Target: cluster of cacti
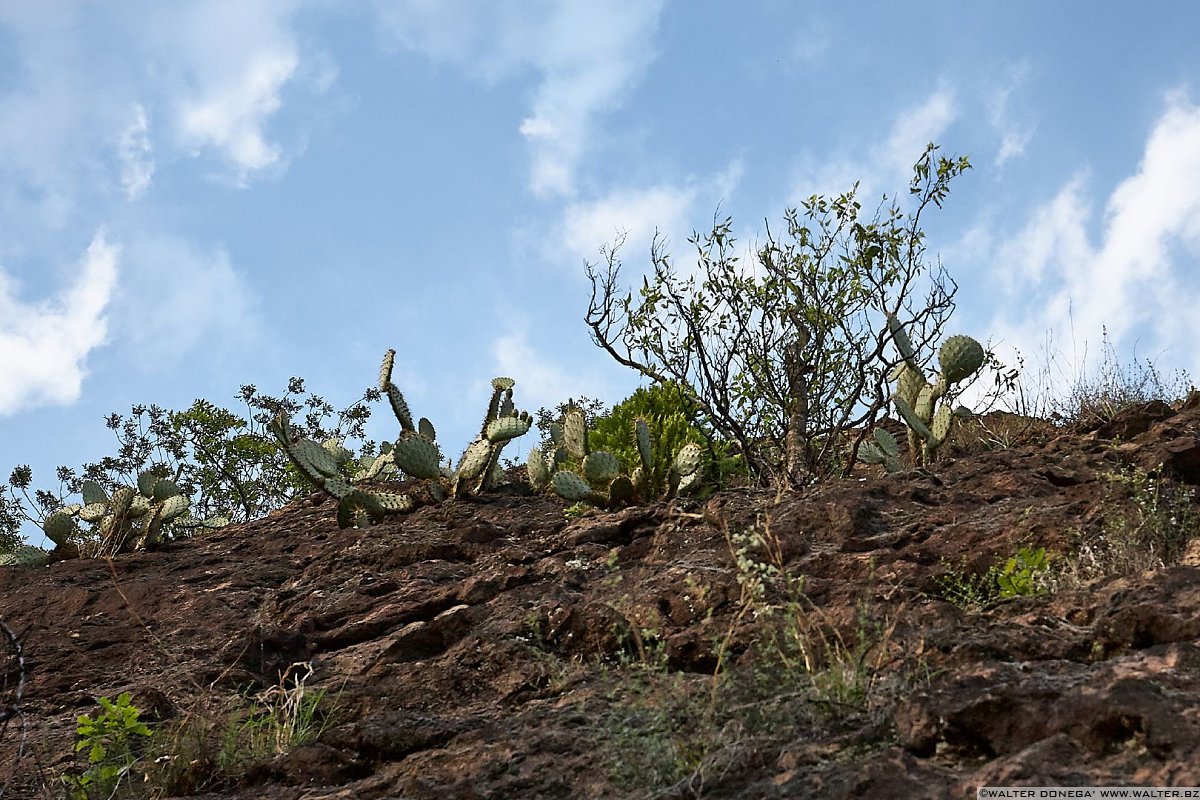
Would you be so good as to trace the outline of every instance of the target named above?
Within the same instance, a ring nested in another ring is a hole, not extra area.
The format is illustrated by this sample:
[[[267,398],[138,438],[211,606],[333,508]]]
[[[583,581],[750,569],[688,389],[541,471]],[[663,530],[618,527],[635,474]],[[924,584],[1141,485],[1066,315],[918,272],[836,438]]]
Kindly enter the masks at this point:
[[[399,471],[414,478],[444,481],[451,496],[476,493],[492,488],[503,479],[503,472],[499,465],[500,452],[508,442],[527,433],[534,422],[530,413],[516,411],[512,400],[514,379],[499,376],[491,381],[493,391],[477,438],[469,444],[453,470],[441,464],[442,457],[433,425],[425,418],[421,418],[416,426],[402,394],[391,380],[395,351],[390,349],[386,354],[380,371],[380,388],[387,396],[402,429],[400,436],[387,452],[379,458],[394,464]]]
[[[670,498],[697,489],[700,483],[704,449],[692,442],[683,446],[665,470],[655,458],[649,428],[644,419],[635,419],[631,433],[641,463],[629,475],[623,474],[619,459],[608,451],[590,449],[585,415],[580,409],[573,409],[565,415],[561,424],[552,425],[550,431],[553,449],[545,453],[538,447],[530,451],[527,469],[531,486],[538,492],[551,486],[556,494],[572,502],[587,502],[601,507],[610,508],[641,502],[660,496]]]
[[[43,532],[56,546],[51,550],[23,545],[0,555],[0,565],[20,565],[39,566],[70,558],[108,556],[141,549],[153,549],[164,542],[168,526],[177,533],[182,530],[222,527],[230,522],[222,516],[199,521],[188,515],[189,501],[174,482],[164,475],[161,468],[152,468],[139,473],[136,487],[119,487],[109,496],[96,480],[85,480],[82,485],[82,503],[69,504],[50,513],[42,523]],[[92,528],[88,533],[80,532],[78,521],[88,523]]]
[[[62,549],[81,539],[76,520],[81,520],[92,525],[92,538],[97,540],[91,549],[94,555],[112,555],[139,549],[152,549],[164,541],[166,524],[182,519],[188,513],[189,499],[182,495],[177,485],[158,469],[149,469],[138,474],[136,488],[123,486],[115,489],[110,497],[95,480],[85,480],[82,486],[83,503],[68,505],[48,516],[43,526],[46,535]]]
[[[402,430],[395,443],[385,443],[370,465],[360,464],[352,479],[363,480],[398,472],[424,483],[404,494],[371,491],[353,486],[342,469],[353,457],[334,440],[319,446],[313,441],[295,438],[284,413],[271,423],[270,428],[293,463],[306,479],[339,500],[338,523],[342,528],[377,521],[383,514],[408,512],[420,505],[440,502],[448,497],[471,494],[491,488],[504,478],[498,456],[507,442],[526,433],[533,424],[531,414],[515,411],[512,400],[514,381],[510,378],[495,378],[492,382],[493,391],[478,437],[464,451],[455,470],[443,465],[434,427],[428,419],[422,418],[414,426],[411,413],[401,392],[391,380],[395,351],[388,350],[381,365],[379,386],[386,395]]]
[[[340,528],[364,524],[366,520],[376,521],[385,514],[410,511],[418,505],[416,498],[409,494],[400,494],[373,492],[354,487],[342,473],[338,458],[333,449],[294,435],[287,415],[282,411],[268,426],[283,450],[300,474],[313,484],[339,500],[337,519]]]
[[[950,408],[948,395],[952,386],[968,378],[981,368],[986,356],[982,345],[970,336],[958,335],[949,337],[939,349],[938,358],[941,371],[933,383],[929,382],[919,367],[915,350],[903,326],[894,315],[889,315],[889,328],[902,360],[890,374],[888,379],[897,382],[892,401],[909,428],[909,447],[915,464],[927,464],[933,460],[939,447],[949,439],[956,418],[970,414],[965,408]]]

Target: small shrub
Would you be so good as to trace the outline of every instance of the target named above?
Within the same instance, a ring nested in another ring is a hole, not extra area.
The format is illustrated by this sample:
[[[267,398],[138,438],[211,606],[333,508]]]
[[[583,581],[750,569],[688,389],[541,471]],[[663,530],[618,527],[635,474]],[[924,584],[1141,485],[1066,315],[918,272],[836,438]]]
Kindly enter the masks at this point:
[[[728,445],[714,441],[713,436],[702,428],[700,407],[677,381],[637,389],[634,393],[613,407],[609,413],[597,416],[588,426],[588,440],[591,451],[601,450],[614,454],[629,473],[640,464],[634,440],[633,428],[636,418],[645,419],[652,438],[655,463],[654,474],[666,474],[672,461],[685,444],[693,443],[706,448],[712,461],[709,477],[722,481],[730,475],[741,471],[741,459],[731,455]]]
[[[619,363],[658,383],[677,381],[689,387],[707,422],[729,442],[737,442],[751,476],[760,484],[806,485],[847,469],[839,450],[843,433],[872,424],[884,408],[890,364],[884,359],[888,315],[902,308],[908,332],[920,353],[938,336],[952,310],[956,285],[940,270],[926,264],[922,212],[947,200],[951,182],[970,167],[968,158],[942,158],[930,143],[915,163],[907,194],[909,211],[885,197],[872,218],[862,213],[856,186],[838,197],[812,196],[798,209],[787,209],[778,232],[767,228],[764,245],[747,258],[736,245],[732,219],[715,219],[710,232],[691,236],[698,269],[688,278],[678,273],[661,237],[654,240],[651,256],[653,272],[636,292],[619,290],[621,238],[601,251],[605,269],[585,265],[592,289],[586,320],[596,343]]]
[[[942,565],[947,571],[934,580],[945,600],[964,610],[981,610],[1001,600],[1017,597],[1033,597],[1053,591],[1055,584],[1051,564],[1057,558],[1043,547],[1035,548],[1023,545],[1014,555],[992,565],[982,574],[962,568],[955,568],[943,559]]]
[[[780,542],[764,522],[736,534],[725,530],[740,589],[735,616],[723,637],[713,644],[717,665],[711,677],[671,671],[660,641],[644,635],[637,637],[636,657],[620,658],[595,731],[598,752],[614,783],[623,790],[651,796],[702,796],[707,781],[754,758],[766,758],[826,720],[877,713],[893,689],[906,680],[905,673],[884,677],[895,622],[872,622],[866,605],[860,605],[854,632],[845,634],[803,596],[803,580],[786,572]],[[730,665],[735,648],[742,653],[736,667]]]
[[[62,780],[71,798],[81,800],[132,796],[131,780],[142,761],[142,755],[152,731],[139,718],[141,710],[132,705],[130,695],[122,692],[114,702],[104,697],[97,699],[104,711],[94,718],[86,714],[78,717],[76,752],[87,750],[88,767],[79,775],[63,775]]]

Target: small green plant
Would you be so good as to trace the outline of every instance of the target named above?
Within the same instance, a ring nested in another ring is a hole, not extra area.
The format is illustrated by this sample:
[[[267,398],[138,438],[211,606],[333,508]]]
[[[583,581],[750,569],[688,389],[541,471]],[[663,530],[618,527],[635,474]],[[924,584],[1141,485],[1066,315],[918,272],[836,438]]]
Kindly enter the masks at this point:
[[[997,568],[995,576],[1001,599],[1020,596],[1034,596],[1047,591],[1046,580],[1050,573],[1053,554],[1048,554],[1044,546],[1037,549],[1022,546],[1014,556],[1007,559],[1002,567]]]
[[[63,775],[62,780],[73,800],[90,800],[118,797],[130,790],[130,777],[141,762],[141,755],[152,732],[146,724],[140,721],[140,709],[132,705],[129,693],[121,693],[115,702],[103,697],[97,699],[104,712],[94,717],[86,714],[78,717],[76,752],[87,751],[88,768],[79,775]]]
[[[595,511],[595,507],[585,502],[576,502],[564,508],[564,516],[569,520],[575,520],[586,516]]]
[[[604,508],[613,508],[648,501],[660,496],[669,499],[698,490],[702,484],[704,449],[693,442],[686,443],[669,458],[659,458],[646,420],[636,417],[629,433],[629,440],[635,448],[638,464],[629,475],[622,473],[622,462],[609,451],[592,449],[585,414],[581,409],[570,409],[560,424],[551,427],[553,450],[546,453],[535,447],[530,452],[527,468],[530,483],[536,492],[551,487],[556,494],[572,502],[586,502]]]
[[[318,715],[318,708],[326,695],[326,689],[309,689],[305,684],[314,672],[310,663],[298,663],[290,666],[276,686],[272,686],[253,697],[247,705],[253,710],[238,723],[228,729],[222,755],[227,760],[266,761],[295,747],[314,741],[324,729],[329,715]]]
[[[943,599],[964,610],[975,610],[983,608],[995,602],[998,596],[998,590],[991,570],[983,574],[967,570],[965,564],[960,568],[956,568],[943,558],[941,565],[945,572],[935,577],[934,581]]]
[[[981,574],[969,571],[965,565],[956,569],[943,559],[942,566],[946,571],[935,579],[943,598],[964,610],[980,610],[1008,598],[1037,596],[1053,590],[1055,578],[1052,563],[1058,558],[1043,547],[1035,548],[1023,545],[1014,555],[994,564]]]
[[[610,452],[625,466],[642,464],[635,425],[640,418],[645,422],[654,439],[650,471],[661,479],[669,473],[673,456],[689,443],[705,448],[708,453],[715,481],[720,482],[740,470],[741,458],[730,454],[731,449],[725,442],[715,441],[712,433],[702,429],[703,412],[688,390],[675,380],[640,388],[612,408],[608,414],[597,416],[594,422],[588,422],[588,442],[590,449]]]

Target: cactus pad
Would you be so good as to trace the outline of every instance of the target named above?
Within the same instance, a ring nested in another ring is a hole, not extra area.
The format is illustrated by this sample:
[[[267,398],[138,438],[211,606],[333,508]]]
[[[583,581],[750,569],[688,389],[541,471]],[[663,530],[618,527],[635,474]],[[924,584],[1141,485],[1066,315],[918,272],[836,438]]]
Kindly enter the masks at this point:
[[[616,457],[605,451],[594,451],[585,457],[582,464],[582,469],[587,480],[594,485],[608,484],[620,471],[620,465]]]
[[[26,566],[33,567],[46,565],[50,560],[50,554],[46,551],[39,548],[26,545],[18,545],[9,552],[0,552],[0,566]]]
[[[491,459],[493,444],[486,439],[478,439],[470,444],[461,457],[456,476],[461,480],[469,480],[479,477],[488,466]]]
[[[941,346],[938,356],[943,378],[950,383],[960,382],[980,369],[986,357],[985,351],[980,343],[971,337],[963,335],[956,335],[948,338]]]
[[[493,443],[502,443],[523,435],[529,430],[532,424],[532,418],[526,413],[521,416],[502,416],[492,421],[486,426],[486,439]]]
[[[889,472],[898,472],[903,470],[903,466],[899,459],[899,446],[894,436],[885,429],[876,427],[873,433],[874,442],[864,442],[859,449],[859,457],[862,462],[869,464],[880,464]]]
[[[82,493],[84,505],[88,505],[102,503],[107,503],[109,498],[97,481],[88,479],[84,481],[82,485]]]
[[[682,476],[677,487],[676,493],[680,495],[684,495],[692,492],[698,489],[702,484],[701,477],[701,473],[698,471]]]
[[[391,377],[394,365],[394,361],[396,353],[394,349],[389,348],[386,352],[382,362],[379,374],[379,387],[381,391],[386,391],[389,384],[391,384]]]
[[[902,362],[893,373],[897,382],[896,395],[902,398],[911,406],[915,406],[922,391],[928,386],[928,382],[919,370],[913,368],[906,362]]]
[[[386,389],[387,395],[394,414],[400,423],[402,430],[406,431],[410,431],[414,430],[411,413],[405,400],[402,394],[395,385],[389,383]]]
[[[431,479],[441,477],[440,460],[440,452],[434,443],[421,435],[411,432],[404,432],[395,444],[392,453],[396,466],[405,473],[415,478]]]
[[[330,477],[336,476],[340,474],[337,462],[333,456],[324,448],[311,440],[302,439],[295,442],[292,447],[298,459],[314,471],[315,475]]]
[[[179,494],[175,494],[164,499],[161,504],[160,514],[163,522],[170,522],[182,516],[187,512],[189,504],[188,498]]]
[[[570,471],[560,470],[553,475],[552,484],[555,492],[568,501],[575,502],[585,501],[593,498],[593,492],[589,484],[581,477]]]
[[[436,441],[436,432],[432,423],[427,418],[421,417],[418,423],[418,431],[421,436],[432,442]]]
[[[877,446],[885,453],[894,457],[899,457],[899,447],[896,439],[890,432],[882,428],[876,427],[873,432],[873,437]]]
[[[703,448],[694,443],[688,443],[678,452],[674,460],[674,467],[683,477],[697,472],[701,466],[704,454]]]
[[[95,523],[100,521],[108,512],[108,502],[107,501],[90,503],[82,507],[78,513],[79,518],[88,523]]]
[[[160,474],[152,470],[147,470],[139,473],[136,481],[138,490],[142,496],[150,499],[153,495],[154,486],[161,480]]]
[[[322,486],[326,491],[335,497],[341,499],[357,490],[350,483],[340,476],[334,476],[324,480]]]
[[[562,426],[563,430],[564,444],[567,449],[569,457],[581,463],[588,453],[587,432],[584,411],[577,409],[573,409],[566,414]]]
[[[609,482],[608,493],[608,501],[609,505],[627,505],[633,503],[635,499],[635,492],[633,483],[628,476],[618,475]]]
[[[540,492],[548,486],[551,479],[551,470],[544,455],[540,449],[535,447],[530,450],[527,463],[527,473],[531,486],[535,491]]]
[[[381,508],[387,511],[394,512],[407,512],[415,508],[415,502],[411,496],[407,494],[383,493],[375,493],[374,496]]]
[[[935,414],[930,428],[933,438],[927,442],[927,449],[934,449],[944,443],[948,437],[953,419],[953,413],[950,407],[946,405],[942,405]]]
[[[156,502],[162,502],[170,498],[180,496],[181,492],[179,488],[173,481],[164,478],[156,482],[152,491],[152,495],[151,499]]]
[[[635,443],[642,467],[647,473],[653,469],[653,452],[651,439],[648,426],[645,420],[641,418],[636,418],[634,424],[634,433]]]
[[[933,437],[932,433],[924,422],[907,402],[900,398],[894,398],[894,402],[899,412],[904,420],[915,433],[923,440],[928,441]]]
[[[322,442],[322,447],[334,458],[336,463],[340,466],[344,465],[350,461],[353,457],[351,451],[344,447],[337,438],[332,437]]]
[[[43,531],[48,538],[60,546],[67,544],[69,540],[78,534],[78,527],[73,517],[68,513],[61,511],[56,511],[48,516],[43,523]]]
[[[915,349],[904,327],[895,315],[888,314],[888,325],[897,349],[903,359],[911,365],[915,364],[917,357]]]

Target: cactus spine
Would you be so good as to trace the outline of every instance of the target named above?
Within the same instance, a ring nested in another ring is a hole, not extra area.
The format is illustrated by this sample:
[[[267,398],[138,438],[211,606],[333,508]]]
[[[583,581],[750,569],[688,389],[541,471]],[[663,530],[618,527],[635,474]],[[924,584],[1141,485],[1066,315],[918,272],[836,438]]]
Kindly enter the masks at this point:
[[[978,341],[968,336],[956,335],[946,339],[937,353],[941,372],[931,384],[919,367],[915,349],[902,324],[893,314],[888,316],[888,326],[902,361],[890,372],[889,379],[897,382],[893,400],[897,409],[909,427],[909,446],[914,462],[919,465],[930,463],[936,456],[938,448],[947,441],[953,430],[955,419],[971,413],[960,407],[952,410],[949,405],[953,386],[968,378],[980,369],[986,357],[984,349]]]

